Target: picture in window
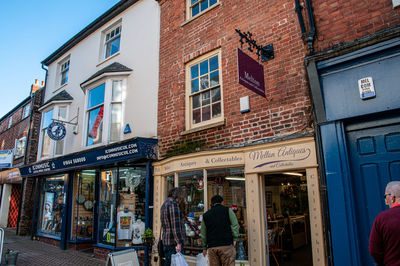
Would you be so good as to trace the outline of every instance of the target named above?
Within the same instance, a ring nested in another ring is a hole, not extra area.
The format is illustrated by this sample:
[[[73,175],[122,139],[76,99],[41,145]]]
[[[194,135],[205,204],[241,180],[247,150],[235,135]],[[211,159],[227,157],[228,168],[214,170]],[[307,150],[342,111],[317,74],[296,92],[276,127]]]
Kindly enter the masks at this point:
[[[103,124],[104,104],[105,86],[105,82],[95,88],[88,91],[88,105],[87,114],[88,118],[87,133],[87,146],[97,144],[102,142]]]

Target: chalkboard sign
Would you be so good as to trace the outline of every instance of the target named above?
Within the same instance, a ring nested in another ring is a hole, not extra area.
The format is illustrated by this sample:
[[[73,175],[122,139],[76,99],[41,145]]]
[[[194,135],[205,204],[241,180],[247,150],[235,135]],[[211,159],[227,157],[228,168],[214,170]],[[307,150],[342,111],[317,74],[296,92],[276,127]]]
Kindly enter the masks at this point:
[[[109,253],[108,256],[107,260],[106,265],[119,266],[139,266],[139,263],[137,253],[135,249],[127,249],[129,250],[125,250],[112,253]]]

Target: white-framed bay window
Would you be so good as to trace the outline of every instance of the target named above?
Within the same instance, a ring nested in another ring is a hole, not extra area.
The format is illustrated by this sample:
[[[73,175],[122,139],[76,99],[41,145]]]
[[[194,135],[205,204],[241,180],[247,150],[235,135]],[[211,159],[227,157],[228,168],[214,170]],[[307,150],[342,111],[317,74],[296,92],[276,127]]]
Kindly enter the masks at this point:
[[[122,128],[124,117],[124,103],[126,83],[126,79],[124,78],[112,77],[114,78],[103,79],[88,87],[86,93],[85,122],[84,145],[87,147],[110,143],[122,140]]]
[[[65,137],[62,139],[57,141],[50,138],[47,132],[48,127],[53,121],[53,119],[57,121],[67,121],[68,113],[68,105],[53,105],[43,110],[42,111],[42,120],[40,138],[40,158],[44,159],[55,156],[63,155],[65,148]]]
[[[186,66],[186,126],[187,130],[209,125],[223,121],[224,118],[223,113],[222,83],[221,54],[220,50],[216,50],[190,62]]]

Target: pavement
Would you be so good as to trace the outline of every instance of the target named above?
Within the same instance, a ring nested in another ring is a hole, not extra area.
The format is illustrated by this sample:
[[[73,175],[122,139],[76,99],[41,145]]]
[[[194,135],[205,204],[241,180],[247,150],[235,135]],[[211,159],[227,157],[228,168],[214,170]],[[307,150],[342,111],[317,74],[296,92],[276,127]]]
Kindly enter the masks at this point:
[[[82,265],[83,266],[90,266],[105,265],[105,261],[94,258],[91,254],[86,253],[74,250],[62,250],[58,247],[38,241],[30,239],[30,236],[18,236],[15,234],[15,230],[8,229],[4,229],[5,233],[3,249],[3,257],[1,261],[1,265],[5,265],[4,253],[9,249],[12,250],[16,250],[19,252],[16,265],[42,266],[49,265],[76,266]]]

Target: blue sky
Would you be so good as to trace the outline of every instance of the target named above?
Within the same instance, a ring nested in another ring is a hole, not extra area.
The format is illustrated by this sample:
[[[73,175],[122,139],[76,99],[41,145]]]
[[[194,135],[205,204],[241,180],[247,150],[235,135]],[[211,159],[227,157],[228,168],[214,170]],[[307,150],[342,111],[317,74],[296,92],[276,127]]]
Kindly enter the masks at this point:
[[[0,0],[0,23],[1,27],[0,56],[0,119],[29,95],[31,86],[35,79],[44,80],[45,76],[45,72],[41,67],[40,62],[66,42],[82,29],[118,2],[120,0]]]

